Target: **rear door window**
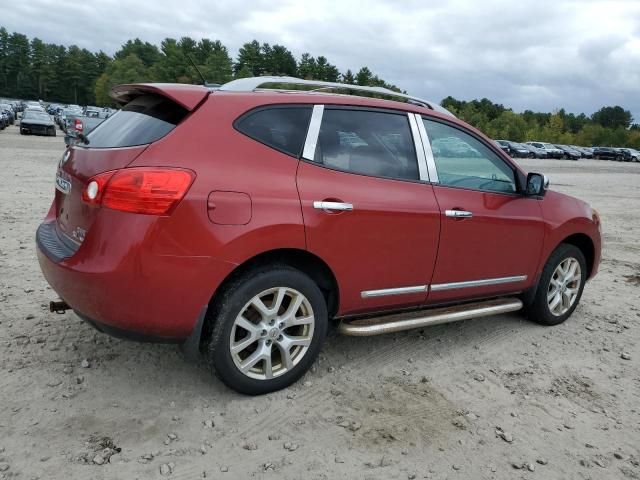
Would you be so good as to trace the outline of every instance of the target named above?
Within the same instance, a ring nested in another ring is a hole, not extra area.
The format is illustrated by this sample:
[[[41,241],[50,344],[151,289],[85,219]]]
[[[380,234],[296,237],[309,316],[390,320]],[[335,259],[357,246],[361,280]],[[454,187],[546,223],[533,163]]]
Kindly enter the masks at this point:
[[[244,115],[235,122],[235,128],[242,133],[253,139],[270,147],[297,158],[300,156],[305,139],[311,114],[312,107],[307,105],[277,106],[259,108]]]
[[[419,175],[416,154],[407,115],[383,112],[339,109],[325,109],[315,154],[314,161],[328,167],[358,174],[404,180],[419,180]]]
[[[162,138],[174,129],[184,118],[189,113],[186,109],[164,97],[150,94],[137,97],[127,104],[119,111],[100,124],[87,137],[90,144],[81,146],[91,148],[115,148],[149,144]]]

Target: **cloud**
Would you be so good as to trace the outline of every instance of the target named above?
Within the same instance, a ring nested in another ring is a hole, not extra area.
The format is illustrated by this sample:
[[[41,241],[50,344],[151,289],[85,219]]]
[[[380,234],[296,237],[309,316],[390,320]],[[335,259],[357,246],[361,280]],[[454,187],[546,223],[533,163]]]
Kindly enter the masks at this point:
[[[47,0],[32,0],[0,6],[0,23],[11,31],[16,31],[51,42],[114,53],[126,40],[135,37],[158,44],[164,37],[219,38],[234,55],[243,43],[255,38],[262,42],[285,44],[297,57],[304,52],[325,56],[342,70],[367,66],[384,79],[422,97],[439,100],[448,95],[463,99],[486,97],[520,111],[527,109],[547,111],[562,107],[569,111],[590,113],[604,105],[619,104],[632,111],[640,121],[640,4],[635,0],[491,0],[484,2],[469,0],[349,1],[345,0],[283,1],[222,2],[157,0],[149,4],[119,0],[99,0],[77,4]]]

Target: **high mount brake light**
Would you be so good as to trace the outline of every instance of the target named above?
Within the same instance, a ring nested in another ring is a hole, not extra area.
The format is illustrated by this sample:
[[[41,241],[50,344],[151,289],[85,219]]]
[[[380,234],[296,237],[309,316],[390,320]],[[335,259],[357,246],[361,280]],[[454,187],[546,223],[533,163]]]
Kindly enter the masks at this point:
[[[83,201],[89,204],[126,212],[154,215],[166,215],[177,205],[187,192],[194,178],[194,174],[187,170],[164,168],[127,168],[119,170],[105,172],[90,178],[82,193]]]

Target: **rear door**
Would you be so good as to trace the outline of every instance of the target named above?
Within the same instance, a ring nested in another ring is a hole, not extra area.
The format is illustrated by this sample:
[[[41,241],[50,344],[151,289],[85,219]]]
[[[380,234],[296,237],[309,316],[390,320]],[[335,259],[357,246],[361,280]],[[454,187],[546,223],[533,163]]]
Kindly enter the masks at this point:
[[[544,227],[539,200],[519,194],[515,169],[479,137],[453,124],[423,117],[423,124],[428,138],[427,161],[433,168],[432,182],[435,194],[442,213],[440,243],[437,262],[430,288],[429,303],[441,303],[518,291],[528,287],[534,279],[542,250]]]
[[[426,166],[422,145],[414,140],[418,136],[414,117],[402,112],[325,106],[315,106],[303,155],[297,174],[297,183],[304,218],[307,248],[327,262],[337,278],[340,295],[340,314],[349,314],[386,308],[419,305],[425,301],[429,282],[435,263],[440,226],[439,211],[431,185],[425,182]]]

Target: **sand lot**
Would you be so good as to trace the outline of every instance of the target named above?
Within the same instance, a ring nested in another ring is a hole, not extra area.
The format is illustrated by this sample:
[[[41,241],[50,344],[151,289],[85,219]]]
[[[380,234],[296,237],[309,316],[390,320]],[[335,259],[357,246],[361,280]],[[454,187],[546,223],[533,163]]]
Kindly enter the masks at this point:
[[[15,126],[0,132],[0,357],[0,479],[151,479],[156,478],[417,479],[603,479],[640,478],[640,164],[599,161],[526,160],[525,168],[548,174],[555,189],[587,200],[600,211],[604,225],[604,253],[599,275],[586,286],[582,302],[569,322],[557,327],[541,327],[512,314],[372,338],[350,338],[331,334],[313,371],[291,389],[256,398],[241,396],[224,387],[204,366],[187,363],[176,346],[138,344],[106,337],[71,314],[59,315],[48,313],[47,303],[56,297],[39,272],[34,246],[34,233],[51,202],[56,165],[64,149],[62,138],[20,136]]]

